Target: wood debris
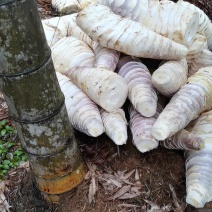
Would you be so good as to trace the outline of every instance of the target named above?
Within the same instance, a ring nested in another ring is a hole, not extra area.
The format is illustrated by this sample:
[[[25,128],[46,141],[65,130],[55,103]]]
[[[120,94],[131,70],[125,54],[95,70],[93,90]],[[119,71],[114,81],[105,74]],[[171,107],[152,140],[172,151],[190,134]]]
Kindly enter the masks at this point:
[[[6,185],[10,182],[8,181],[4,180],[6,181],[2,181],[0,184],[0,211],[3,212],[10,212],[10,209],[9,208],[11,207],[6,199],[5,195],[4,194],[4,193],[7,188]]]

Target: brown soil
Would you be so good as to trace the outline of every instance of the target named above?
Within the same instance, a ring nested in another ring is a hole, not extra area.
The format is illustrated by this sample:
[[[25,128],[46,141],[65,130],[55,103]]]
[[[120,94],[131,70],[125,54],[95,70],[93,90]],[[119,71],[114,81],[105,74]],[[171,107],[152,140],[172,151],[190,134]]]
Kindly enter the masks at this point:
[[[183,211],[185,208],[185,194],[184,161],[182,152],[172,151],[166,149],[160,148],[145,154],[139,153],[129,141],[127,145],[120,148],[120,156],[110,157],[117,152],[116,146],[104,135],[97,139],[94,139],[81,134],[82,133],[77,133],[77,137],[79,141],[85,161],[98,164],[98,170],[105,170],[110,168],[115,171],[121,171],[125,170],[130,171],[134,169],[138,169],[141,175],[142,194],[140,196],[133,199],[127,200],[105,201],[109,197],[105,192],[104,188],[100,185],[95,199],[96,201],[92,206],[88,204],[88,199],[89,181],[85,181],[78,187],[76,191],[63,195],[62,200],[59,204],[49,204],[44,200],[39,192],[34,185],[30,173],[26,173],[15,176],[20,179],[13,179],[13,186],[11,183],[11,189],[16,191],[10,194],[10,203],[13,207],[13,211],[20,212],[26,212],[31,211],[35,212],[48,211],[73,212],[88,211],[93,211],[97,212],[102,211],[121,211],[119,205],[123,203],[135,204],[141,207],[146,205],[149,209],[149,205],[143,200],[148,200],[160,205],[158,206],[172,205],[174,210],[173,199],[169,187],[170,183],[174,188],[178,197],[178,201]],[[141,208],[136,211],[142,211]],[[21,177],[24,180],[20,180]],[[18,186],[17,181],[19,181]]]
[[[148,153],[143,154],[138,152],[130,142],[131,138],[129,140],[127,145],[120,147],[120,158],[117,154],[117,149],[110,139],[103,135],[96,139],[86,136],[81,133],[77,132],[76,136],[78,139],[85,162],[96,163],[99,171],[105,172],[109,169],[115,171],[122,170],[130,171],[134,169],[138,169],[140,173],[141,188],[142,194],[136,198],[125,200],[105,201],[109,196],[100,183],[98,189],[94,204],[89,205],[88,200],[88,194],[90,181],[86,180],[74,191],[61,195],[61,202],[58,204],[47,203],[34,185],[30,172],[20,171],[16,175],[11,178],[12,182],[9,187],[10,192],[6,193],[13,212],[27,212],[31,211],[36,212],[74,212],[89,211],[97,212],[138,211],[147,211],[151,206],[143,200],[148,200],[160,206],[160,207],[170,205],[172,209],[167,211],[176,211],[172,196],[169,187],[169,183],[173,186],[176,193],[178,202],[182,209],[179,211],[197,211],[189,205],[186,209],[185,200],[185,190],[184,163],[183,152],[177,151],[171,151],[161,147]],[[118,206],[123,203],[133,204],[141,207],[136,209],[128,208],[125,210]],[[212,212],[212,208],[209,203],[207,207]]]

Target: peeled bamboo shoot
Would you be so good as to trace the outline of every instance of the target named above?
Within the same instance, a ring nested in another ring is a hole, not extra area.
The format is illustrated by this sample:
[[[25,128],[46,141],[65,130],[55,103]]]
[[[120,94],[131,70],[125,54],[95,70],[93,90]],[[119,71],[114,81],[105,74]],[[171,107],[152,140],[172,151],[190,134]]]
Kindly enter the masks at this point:
[[[205,203],[212,200],[212,136],[211,138],[212,132],[212,112],[211,110],[202,114],[198,119],[194,120],[191,124],[194,125],[191,132],[196,135],[203,139],[205,144],[205,148],[199,151],[194,151],[190,150],[185,152],[186,162],[186,188],[187,192],[186,201],[187,203],[192,205],[197,208],[201,208],[204,207]]]
[[[86,34],[77,26],[76,22],[76,18],[77,14],[71,14],[73,15],[68,15],[60,17],[57,17],[45,20],[42,22],[47,40],[49,46],[52,46],[61,39],[65,37],[70,37],[68,36],[74,37],[82,41],[88,45],[93,51],[94,55],[95,53],[95,58],[96,62],[95,67],[100,68],[105,68],[109,70],[114,71],[118,62],[119,57],[119,53],[115,50],[106,48],[102,46],[96,42],[90,39],[90,37]],[[69,60],[71,59],[70,57]]]
[[[128,93],[128,97],[131,102],[137,111],[142,115],[146,117],[150,117],[154,115],[156,113],[157,103],[157,95],[151,81],[151,75],[148,70],[146,66],[142,63],[137,61],[133,61],[132,57],[130,61],[127,56],[127,58],[126,63],[122,62],[121,61],[122,65],[118,65],[119,67],[118,74],[124,78],[128,85],[129,92]]]
[[[69,14],[80,11],[81,8],[79,2],[76,0],[52,0],[51,3],[52,3],[52,7],[56,9],[59,13],[64,14]]]
[[[94,67],[95,65],[95,57],[91,49],[85,43],[78,39],[73,37],[65,37],[61,39],[51,48],[52,52],[52,57],[55,69],[58,72],[65,74],[69,69],[78,67],[82,66],[87,67]]]
[[[188,71],[188,67],[186,59],[181,59],[183,60],[175,61],[168,61],[164,63],[153,73],[152,78],[152,82],[155,87],[159,92],[165,96],[169,97],[173,95],[175,93],[186,83],[187,79]]]
[[[212,52],[206,49],[203,50],[199,52],[199,53],[192,62],[190,67],[189,70],[189,76],[191,76],[196,73],[199,69],[209,66],[212,66]]]
[[[157,118],[159,114],[162,110],[163,109],[161,105],[159,104],[158,103],[157,111],[154,116],[150,117],[145,117],[143,116],[139,113],[131,106],[129,111],[130,115],[130,128],[132,133],[133,139],[133,143],[139,151],[143,153],[149,151],[158,147],[159,141],[152,136],[151,133],[151,129]]]
[[[69,78],[59,73],[57,73],[58,80],[60,85],[60,87],[65,97],[65,102],[69,118],[70,121],[74,128],[90,136],[96,137],[100,135],[104,132],[104,129],[100,114],[97,106],[90,100],[86,94],[85,94],[77,87],[71,82]]]
[[[180,0],[176,3],[179,5],[190,11],[194,11],[198,13],[199,17],[199,27],[198,32],[201,34],[205,35],[207,38],[208,47],[211,51],[212,49],[212,25],[211,21],[205,13],[201,9],[190,3],[182,0]]]
[[[99,44],[95,46],[94,45],[93,49],[95,56],[96,59],[96,63],[95,67],[98,68],[102,68],[107,69],[113,71],[115,70],[119,60],[119,55],[120,55],[117,51],[110,49],[104,47]]]
[[[131,1],[127,0],[99,0],[98,3],[109,7],[114,13],[123,17],[127,17],[135,21],[140,23],[144,26],[161,35],[169,38],[174,41],[182,44],[187,46],[191,44],[197,32],[199,25],[199,16],[198,12],[193,10],[189,10],[171,1],[163,1],[135,0]]]
[[[76,21],[78,26],[95,41],[99,42],[103,46],[125,53],[133,56],[140,57],[160,59],[180,59],[186,57],[188,51],[186,47],[160,35],[150,30],[139,23],[131,20],[128,18],[124,18],[118,15],[116,15],[107,7],[103,5],[89,5],[83,10],[78,14]]]
[[[67,37],[69,36],[74,37],[82,41],[88,45],[88,46],[92,47],[93,45],[97,45],[97,43],[91,40],[89,36],[84,33],[76,24],[76,19],[77,13],[74,14],[68,15],[67,15],[60,17],[56,17],[48,19],[42,20],[42,22],[47,41],[50,47],[52,46],[63,37]]]
[[[105,69],[95,68],[78,68],[70,70],[65,74],[71,79],[71,81],[85,92],[91,99],[92,100],[104,109],[109,112],[111,112],[121,107],[124,103],[127,97],[128,89],[127,85],[123,78],[117,74],[113,72],[109,71]]]
[[[111,138],[112,142],[113,140],[116,145],[121,145],[126,144],[128,136],[127,135],[127,122],[126,120],[124,111],[121,109],[119,109],[113,112],[108,112],[103,109],[101,109],[100,112],[104,126],[106,135]]]
[[[196,118],[203,112],[210,109],[212,106],[212,66],[210,67],[203,68],[196,72],[192,77],[188,78],[187,84],[181,87],[181,88],[172,98],[161,114],[159,116],[152,128],[152,134],[156,139],[160,140],[164,140],[170,136],[174,135],[176,133],[187,126],[189,122]]]
[[[193,43],[189,46],[188,47],[188,54],[186,58],[187,61],[189,65],[190,67],[190,65],[193,61],[203,49],[207,49],[207,47],[208,49],[207,40],[205,36],[198,33],[195,38]]]
[[[185,150],[200,150],[204,148],[205,147],[204,142],[201,138],[193,134],[186,130],[181,130],[181,131],[172,136],[164,141],[161,142],[161,145],[166,148],[170,149]]]

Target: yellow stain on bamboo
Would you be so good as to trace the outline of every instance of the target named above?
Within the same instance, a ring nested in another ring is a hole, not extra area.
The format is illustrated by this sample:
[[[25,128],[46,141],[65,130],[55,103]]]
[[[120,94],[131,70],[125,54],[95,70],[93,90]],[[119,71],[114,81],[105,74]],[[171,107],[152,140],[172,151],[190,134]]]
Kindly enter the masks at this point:
[[[87,169],[85,164],[83,161],[76,170],[72,172],[65,176],[54,179],[44,179],[36,177],[35,176],[36,181],[36,185],[39,190],[47,194],[59,194],[64,193],[71,190],[80,184],[84,179],[86,172]]]

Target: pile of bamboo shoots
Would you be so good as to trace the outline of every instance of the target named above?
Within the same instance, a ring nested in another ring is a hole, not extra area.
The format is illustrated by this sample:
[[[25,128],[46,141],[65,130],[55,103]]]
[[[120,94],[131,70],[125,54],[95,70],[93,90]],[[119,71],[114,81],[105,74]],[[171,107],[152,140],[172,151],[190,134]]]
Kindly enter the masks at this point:
[[[60,86],[64,94],[69,117],[74,128],[90,136],[96,137],[105,132],[117,145],[127,144],[127,121],[125,117],[125,112],[129,112],[130,117],[129,124],[132,134],[134,146],[141,152],[146,152],[158,147],[160,141],[161,145],[167,148],[185,150],[186,159],[187,195],[186,202],[198,208],[203,207],[205,203],[212,200],[212,110],[212,23],[204,12],[190,3],[180,0],[176,3],[166,0],[89,0],[68,0],[65,5],[61,0],[53,0],[52,4],[62,13],[76,13],[44,20],[43,25],[48,43],[52,51],[52,57]],[[144,58],[156,59],[161,61],[159,67],[151,74],[152,68],[145,65]],[[130,102],[129,111],[124,111],[122,107],[127,98]]]

